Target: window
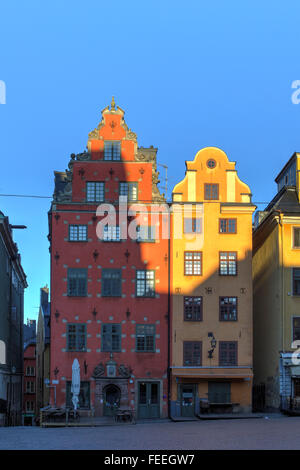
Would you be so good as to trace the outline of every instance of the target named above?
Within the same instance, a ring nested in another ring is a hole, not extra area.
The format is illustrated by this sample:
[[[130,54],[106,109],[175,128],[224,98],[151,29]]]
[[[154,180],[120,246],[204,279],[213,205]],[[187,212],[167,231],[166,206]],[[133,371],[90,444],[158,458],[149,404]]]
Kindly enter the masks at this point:
[[[293,247],[296,248],[300,248],[300,227],[293,227]]]
[[[86,200],[92,202],[100,202],[104,201],[105,197],[105,183],[103,182],[87,182],[86,185]]]
[[[35,368],[31,366],[27,366],[26,369],[26,376],[34,376],[35,374]]]
[[[87,269],[81,268],[69,268],[68,271],[68,296],[77,296],[81,297],[87,295]]]
[[[69,225],[69,241],[87,241],[87,225]]]
[[[137,241],[140,242],[155,242],[155,228],[154,226],[150,226],[146,225],[148,226],[137,226],[137,230],[136,228],[137,234]]]
[[[136,296],[139,297],[154,297],[155,295],[155,277],[154,270],[137,270],[136,273]]]
[[[90,383],[86,381],[81,381],[80,384],[80,390],[78,398],[79,402],[78,403],[78,408],[81,409],[90,409]],[[73,409],[71,386],[72,382],[67,380],[66,385],[66,407],[69,408]]]
[[[118,297],[122,295],[121,282],[122,284],[122,274],[120,269],[103,269],[102,272],[102,296],[107,297]]]
[[[201,366],[202,364],[202,342],[200,341],[184,341],[183,344],[183,365],[186,366]]]
[[[219,185],[217,184],[205,184],[205,194],[204,198],[208,200],[218,200],[219,198]]]
[[[202,252],[185,252],[184,255],[184,274],[187,275],[202,275]]]
[[[107,225],[103,227],[103,241],[107,241],[111,242],[116,241],[120,241],[120,227],[118,226],[113,226]]]
[[[200,218],[184,218],[184,233],[202,233],[202,219]]]
[[[219,366],[236,366],[237,364],[237,348],[238,344],[237,341],[230,342],[226,341],[223,341],[219,342]]]
[[[236,219],[219,219],[219,233],[236,233],[237,224]]]
[[[140,352],[155,352],[155,325],[136,325],[136,350]]]
[[[27,381],[26,384],[26,393],[34,393],[35,391],[35,382]]]
[[[216,161],[213,159],[208,159],[206,163],[208,168],[212,169],[216,167]]]
[[[121,325],[119,324],[102,324],[102,351],[112,352],[115,351],[120,351],[121,349]]]
[[[120,161],[121,159],[121,142],[119,141],[105,141],[104,144],[104,160],[109,161]]]
[[[26,411],[29,412],[33,412],[34,410],[34,402],[32,401],[26,401]]]
[[[293,341],[300,340],[300,317],[294,317],[293,320]]]
[[[230,403],[231,401],[231,383],[229,382],[219,382],[209,381],[208,384],[208,399],[210,403],[216,403],[214,404],[221,403],[219,404]]]
[[[70,351],[85,351],[86,349],[86,324],[68,324],[67,327],[67,350]]]
[[[219,301],[220,321],[236,321],[237,319],[237,297],[220,297]]]
[[[293,295],[295,296],[300,295],[300,268],[294,268],[292,269],[293,283]]]
[[[184,320],[187,321],[202,321],[202,297],[197,297],[193,296],[191,297],[184,297],[183,302],[184,300]]]
[[[119,187],[119,195],[122,196],[126,196],[128,199],[128,201],[137,201],[138,199],[138,183],[134,182],[120,182]]]
[[[229,276],[233,276],[237,274],[237,256],[236,252],[220,252],[219,257],[219,273],[220,275]]]

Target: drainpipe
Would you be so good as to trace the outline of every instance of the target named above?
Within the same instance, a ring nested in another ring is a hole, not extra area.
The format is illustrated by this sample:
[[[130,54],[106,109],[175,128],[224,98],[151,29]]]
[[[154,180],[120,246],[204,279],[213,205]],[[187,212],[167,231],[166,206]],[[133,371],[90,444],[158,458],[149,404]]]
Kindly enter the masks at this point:
[[[281,246],[280,253],[281,273],[281,298],[282,318],[282,350],[284,353],[284,336],[285,332],[284,317],[284,310],[285,306],[284,295],[284,275],[283,254],[283,229],[282,216],[282,212],[279,210],[275,211],[277,212],[279,217],[280,235],[280,242]]]
[[[282,344],[281,349],[283,353],[284,351],[284,337],[285,333],[284,316],[285,305],[284,294],[285,296],[284,289],[284,275],[283,254],[283,229],[282,216],[282,212],[279,210],[274,211],[277,213],[279,217],[280,235],[279,239],[281,244],[280,251],[281,274],[281,306],[282,312],[281,316],[282,326],[281,330],[282,332],[282,340],[281,342]],[[279,394],[281,397],[281,404],[282,402],[282,397],[279,392]]]
[[[170,355],[171,342],[170,337],[171,339],[170,330],[171,325],[170,312],[170,279],[171,259],[170,254],[171,250],[170,249],[171,234],[172,226],[171,219],[171,215],[169,212],[169,227],[168,248],[168,370],[168,417],[170,420],[171,416],[171,410],[170,406],[171,394],[171,382],[170,367],[170,363],[171,353]]]

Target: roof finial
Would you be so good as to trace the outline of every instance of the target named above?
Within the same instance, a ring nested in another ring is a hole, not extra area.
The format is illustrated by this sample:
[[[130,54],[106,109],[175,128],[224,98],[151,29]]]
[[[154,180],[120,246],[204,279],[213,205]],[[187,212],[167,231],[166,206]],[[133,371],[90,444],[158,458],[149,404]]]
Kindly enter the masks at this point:
[[[115,103],[114,96],[112,96],[111,106],[111,110],[113,110],[114,112],[115,108]]]

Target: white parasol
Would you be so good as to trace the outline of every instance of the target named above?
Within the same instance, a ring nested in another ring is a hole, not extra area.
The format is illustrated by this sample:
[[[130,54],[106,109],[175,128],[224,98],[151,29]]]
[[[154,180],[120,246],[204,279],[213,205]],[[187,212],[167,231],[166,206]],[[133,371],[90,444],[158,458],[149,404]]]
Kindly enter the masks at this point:
[[[72,400],[75,412],[76,412],[79,400],[78,398],[80,391],[80,366],[78,360],[75,358],[73,362],[72,369],[72,382],[71,386]]]

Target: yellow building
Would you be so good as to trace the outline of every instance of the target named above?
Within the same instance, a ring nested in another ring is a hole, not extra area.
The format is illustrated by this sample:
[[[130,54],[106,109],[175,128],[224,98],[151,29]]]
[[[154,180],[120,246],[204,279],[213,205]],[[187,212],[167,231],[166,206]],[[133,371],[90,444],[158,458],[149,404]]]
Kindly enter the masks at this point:
[[[254,304],[254,363],[255,385],[265,391],[265,407],[270,408],[284,408],[289,405],[290,398],[300,397],[300,371],[299,360],[293,360],[293,355],[300,345],[300,207],[299,202],[300,186],[299,182],[300,162],[300,154],[295,153],[284,167],[275,180],[278,186],[278,192],[264,211],[257,212],[255,216],[255,225],[253,237],[253,282]]]
[[[218,148],[210,147],[199,151],[193,161],[187,161],[185,178],[173,189],[171,249],[171,277],[172,281],[171,320],[171,416],[175,417],[179,416],[186,417],[196,415],[209,406],[208,411],[251,411],[251,405],[253,372],[252,363],[252,217],[255,207],[251,202],[251,193],[249,187],[239,180],[234,162],[230,162],[224,152]]]

